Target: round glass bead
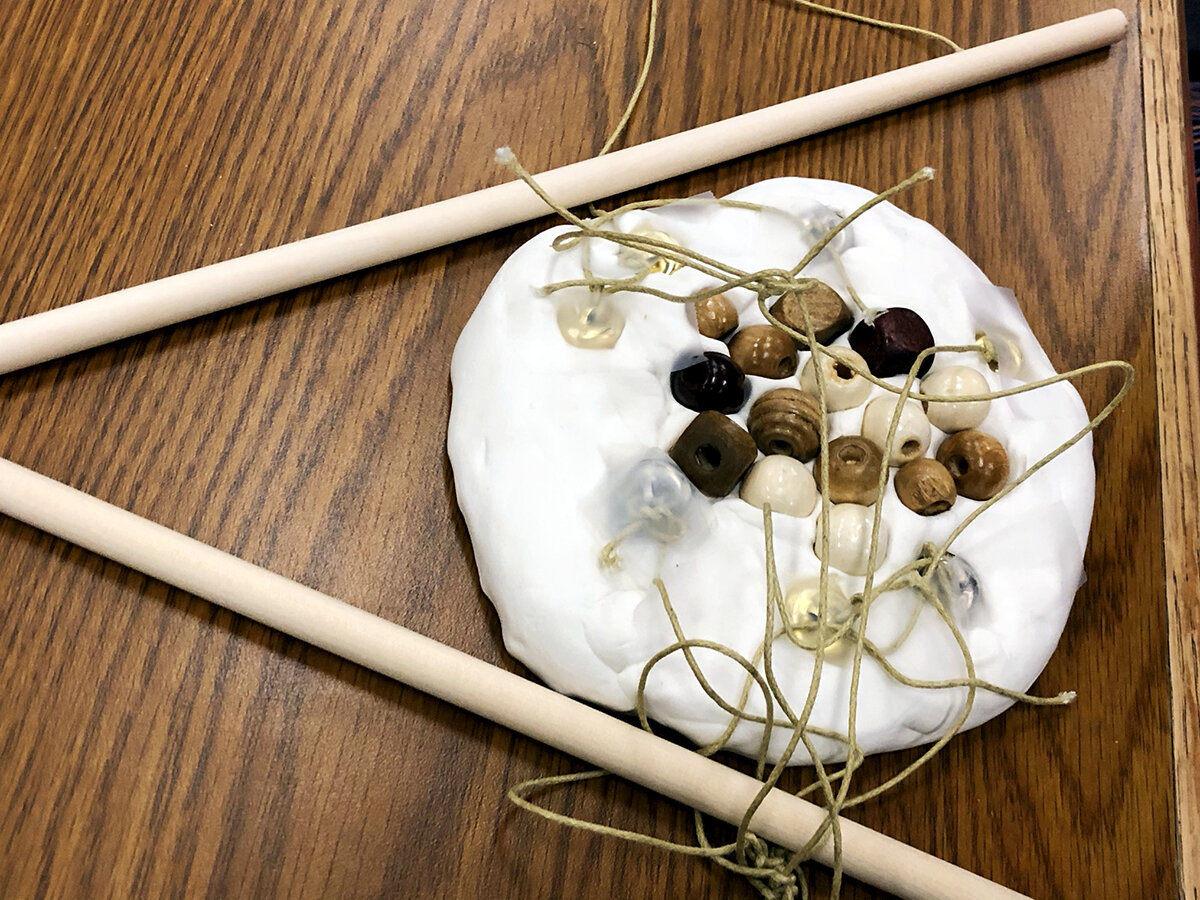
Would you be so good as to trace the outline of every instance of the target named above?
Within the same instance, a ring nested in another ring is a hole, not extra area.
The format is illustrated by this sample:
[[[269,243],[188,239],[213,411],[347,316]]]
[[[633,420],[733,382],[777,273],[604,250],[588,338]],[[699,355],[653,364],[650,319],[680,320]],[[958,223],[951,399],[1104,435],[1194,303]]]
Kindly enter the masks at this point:
[[[685,514],[693,493],[691,483],[681,470],[668,459],[655,457],[642,460],[633,466],[619,487],[619,503],[626,522],[640,522],[648,534],[660,541],[671,542],[681,537],[685,530]]]
[[[946,610],[957,619],[965,615],[977,604],[982,603],[983,594],[978,575],[974,568],[960,556],[946,552],[930,575],[930,585],[938,599]]]
[[[853,616],[854,606],[836,578],[828,575],[827,580],[825,620],[820,617],[820,578],[805,579],[790,586],[785,595],[784,608],[788,626],[787,635],[796,645],[813,651],[822,645],[828,649],[844,639],[845,635],[839,636],[841,629]]]
[[[556,310],[556,322],[562,336],[570,345],[586,349],[608,349],[614,346],[622,333],[626,320],[607,298],[589,295],[575,300],[567,300],[559,303]]]
[[[637,272],[648,271],[652,273],[671,274],[683,267],[679,262],[662,257],[652,250],[622,245],[618,251],[617,257],[620,264]],[[657,230],[645,228],[637,228],[630,232],[631,234],[659,241],[670,245],[679,246],[678,242],[668,234]]]

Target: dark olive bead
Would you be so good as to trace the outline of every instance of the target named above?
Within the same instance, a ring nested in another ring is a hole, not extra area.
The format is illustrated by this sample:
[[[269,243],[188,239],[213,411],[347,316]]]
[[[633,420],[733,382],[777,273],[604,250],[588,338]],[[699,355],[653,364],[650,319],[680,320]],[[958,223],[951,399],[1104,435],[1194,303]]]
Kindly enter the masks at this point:
[[[682,405],[697,412],[712,410],[724,413],[733,413],[740,409],[746,401],[748,394],[745,376],[739,366],[728,356],[708,350],[699,358],[694,357],[670,374],[670,386],[673,397]]]
[[[703,411],[692,421],[668,451],[670,457],[701,492],[711,497],[723,497],[729,494],[757,456],[757,448],[753,439],[747,431],[726,416],[714,411]]]
[[[867,316],[850,332],[849,343],[866,361],[871,373],[877,377],[907,374],[921,351],[934,346],[934,338],[928,326],[920,315],[908,308],[897,307],[885,309]],[[928,355],[918,371],[918,376],[924,376],[930,369],[935,355]]]

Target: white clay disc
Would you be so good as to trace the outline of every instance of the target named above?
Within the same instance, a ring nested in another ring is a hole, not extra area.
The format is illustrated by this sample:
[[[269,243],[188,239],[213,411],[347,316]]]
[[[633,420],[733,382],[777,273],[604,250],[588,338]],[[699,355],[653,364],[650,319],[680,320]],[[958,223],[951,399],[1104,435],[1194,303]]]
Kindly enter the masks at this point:
[[[598,239],[559,253],[550,248],[559,227],[534,237],[504,264],[463,331],[454,353],[448,446],[459,503],[470,531],[482,586],[498,611],[509,651],[556,690],[621,710],[632,709],[644,664],[675,639],[652,579],[662,577],[686,637],[718,642],[751,659],[762,641],[767,607],[762,513],[737,494],[714,501],[696,494],[687,507],[682,538],[664,541],[644,528],[619,545],[620,570],[600,566],[599,552],[621,527],[621,478],[642,459],[660,459],[696,414],[674,401],[667,378],[680,357],[696,350],[725,350],[723,343],[699,335],[684,305],[630,292],[613,295],[626,327],[613,349],[584,349],[567,344],[555,323],[558,304],[588,299],[584,289],[546,296],[543,284],[580,277],[584,252],[594,275],[628,277],[614,244]],[[950,549],[977,571],[983,598],[954,612],[982,680],[1024,691],[1041,671],[1060,637],[1080,578],[1095,489],[1090,440],[1086,438],[973,522]],[[996,375],[975,355],[940,355],[932,368],[956,365],[977,368],[994,390],[1047,377],[1054,372],[1010,293],[991,284],[974,264],[934,228],[885,202],[851,225],[840,256],[847,276],[869,308],[908,307],[923,315],[939,345],[970,344],[982,330],[999,345],[1010,368]],[[861,187],[792,177],[752,185],[729,197],[770,207],[758,212],[700,201],[621,215],[620,231],[659,231],[685,246],[747,272],[795,266],[813,241],[807,223],[833,209],[844,215],[872,196]],[[966,690],[903,687],[871,660],[863,661],[857,700],[857,742],[868,754],[920,745],[940,737],[963,707]],[[981,429],[1004,443],[1014,479],[1088,423],[1078,393],[1066,382],[992,403]],[[866,634],[878,647],[890,647],[918,610],[916,626],[888,660],[910,678],[938,681],[966,676],[963,657],[937,613],[906,588],[880,597],[871,608]],[[678,652],[655,667],[645,688],[648,715],[702,743],[718,738],[729,720],[699,686]],[[878,570],[883,577],[916,558],[925,541],[941,542],[980,503],[960,497],[949,512],[924,518],[902,506],[890,481],[881,503],[891,542]],[[775,552],[783,591],[820,572],[812,544],[821,504],[808,517],[774,516]],[[847,732],[851,655],[829,653],[810,725],[842,734]],[[782,637],[773,644],[775,676],[795,710],[804,706],[815,655]],[[733,705],[741,694],[746,672],[731,661],[701,649],[696,654],[711,685]],[[649,273],[644,284],[686,295],[717,282],[692,270]],[[821,279],[846,296],[845,281],[833,256],[824,252],[802,274]],[[1011,705],[1008,700],[980,691],[966,727],[983,723]],[[744,426],[754,398],[774,387],[800,387],[796,376],[778,381],[751,376],[752,397],[732,418]],[[830,415],[831,437],[859,433],[863,406]],[[733,290],[741,327],[765,322],[750,291]],[[741,723],[729,746],[751,756],[757,752],[762,726]],[[841,743],[816,738],[817,751],[828,760],[845,758]],[[862,589],[863,578],[830,571],[848,597]],[[777,728],[768,755],[775,760],[791,734]],[[752,691],[747,710],[762,715],[764,698]],[[934,427],[927,455],[934,456],[945,434]],[[793,762],[810,762],[802,747]]]

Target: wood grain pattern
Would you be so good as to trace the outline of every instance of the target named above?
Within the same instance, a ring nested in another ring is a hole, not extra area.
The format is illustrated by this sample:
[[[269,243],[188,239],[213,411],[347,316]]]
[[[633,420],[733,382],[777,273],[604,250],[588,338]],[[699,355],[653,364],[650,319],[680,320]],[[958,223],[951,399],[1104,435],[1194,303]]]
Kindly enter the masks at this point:
[[[427,897],[751,897],[750,888],[711,865],[565,831],[511,809],[502,794],[515,780],[576,769],[575,761],[4,519],[0,524],[0,851],[0,897]],[[636,77],[645,8],[614,0],[585,4],[465,0],[439,5],[371,0],[134,2],[16,0],[0,32],[0,311],[6,319],[498,182],[491,149],[511,143],[532,168],[555,166],[595,152]],[[1059,649],[1038,683],[1043,691],[1078,688],[1080,701],[1068,710],[1017,710],[960,738],[914,779],[859,814],[863,822],[1036,897],[1171,897],[1196,880],[1178,881],[1166,611],[1167,583],[1189,568],[1160,473],[1188,456],[1185,431],[1172,438],[1168,380],[1195,371],[1188,346],[1169,356],[1156,306],[1180,291],[1166,235],[1186,233],[1166,192],[1179,147],[1143,139],[1143,63],[1148,115],[1171,88],[1145,56],[1170,44],[1170,2],[1141,0],[1142,41],[663,184],[638,196],[725,192],[767,177],[799,173],[881,187],[928,163],[943,174],[900,204],[946,231],[996,282],[1013,288],[1057,366],[1121,356],[1138,366],[1139,386],[1096,443],[1100,491],[1084,586]],[[17,374],[0,380],[0,455],[518,672],[477,583],[444,452],[449,360],[456,335],[502,260],[542,225],[520,227]],[[702,0],[664,11],[658,65],[629,140],[655,137],[924,58],[930,46],[760,0],[738,6]],[[970,45],[1094,10],[1094,3],[845,0],[847,8],[935,27]],[[682,839],[690,833],[688,811],[617,781],[585,786],[552,800],[562,810]],[[1173,580],[1175,665],[1188,649],[1187,585]],[[869,760],[864,787],[913,758],[911,751]],[[1080,387],[1091,410],[1116,387],[1099,379]],[[1188,759],[1180,753],[1180,801],[1189,803]],[[855,884],[843,896],[878,896]]]
[[[1200,610],[1200,563],[1195,536],[1200,530],[1200,475],[1195,444],[1200,432],[1200,358],[1197,353],[1196,191],[1188,135],[1190,118],[1183,90],[1183,41],[1176,3],[1146,2],[1141,35],[1146,132],[1148,213],[1158,367],[1159,437],[1164,503],[1164,543],[1170,654],[1181,895],[1193,900],[1200,898]]]

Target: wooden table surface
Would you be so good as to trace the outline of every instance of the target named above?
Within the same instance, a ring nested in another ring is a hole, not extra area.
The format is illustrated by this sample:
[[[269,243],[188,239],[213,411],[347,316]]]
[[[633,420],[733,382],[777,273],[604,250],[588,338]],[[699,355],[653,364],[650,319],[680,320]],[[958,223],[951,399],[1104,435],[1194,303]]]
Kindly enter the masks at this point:
[[[1080,692],[1069,709],[1019,709],[960,737],[909,782],[855,814],[862,822],[1037,898],[1197,897],[1196,590],[1195,352],[1187,160],[1183,152],[1176,9],[1168,0],[1120,0],[1136,25],[1117,48],[652,187],[637,197],[675,197],[796,173],[882,187],[929,163],[941,176],[899,202],[946,233],[997,283],[1012,287],[1058,368],[1120,356],[1140,375],[1130,400],[1096,437],[1099,490],[1085,582],[1059,648],[1036,687]],[[520,779],[575,770],[579,762],[4,518],[0,540],[0,897],[258,897],[751,898],[751,887],[713,865],[562,829],[512,808],[504,790]],[[646,3],[468,0],[439,4],[370,0],[13,1],[0,25],[0,313],[6,320],[497,182],[492,149],[510,143],[533,169],[592,155],[618,117],[639,67]],[[479,588],[444,449],[450,356],[457,334],[501,262],[545,220],[0,378],[0,455],[517,672],[503,648],[497,618]],[[935,46],[767,1],[667,3],[653,76],[628,138],[639,142],[928,57]],[[1096,0],[844,1],[845,8],[932,27],[972,45],[1098,9]],[[688,840],[688,810],[612,780],[549,798],[556,809]],[[915,750],[869,759],[861,779],[873,784],[914,757]],[[1081,386],[1095,411],[1116,385],[1102,376]],[[881,896],[853,883],[843,897]]]

